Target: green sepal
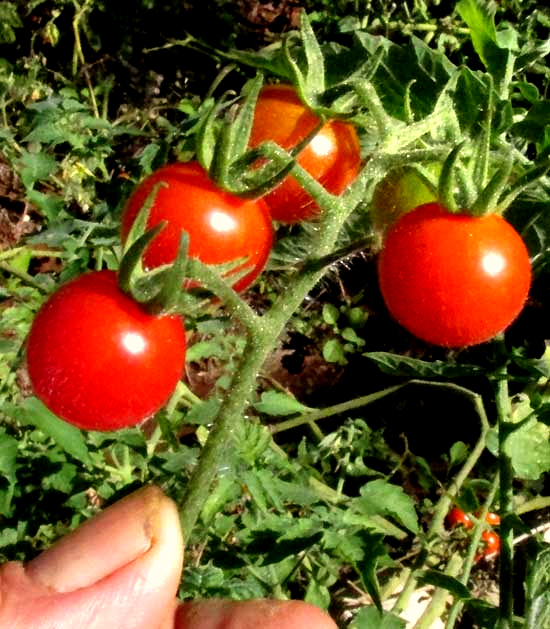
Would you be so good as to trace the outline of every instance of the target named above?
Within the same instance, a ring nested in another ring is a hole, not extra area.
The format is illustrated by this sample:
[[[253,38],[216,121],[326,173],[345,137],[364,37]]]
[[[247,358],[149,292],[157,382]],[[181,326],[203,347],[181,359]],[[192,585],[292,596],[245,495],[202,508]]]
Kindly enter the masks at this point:
[[[325,67],[323,53],[312,28],[306,12],[302,10],[300,14],[300,34],[295,34],[301,39],[305,61],[305,72],[301,69],[299,64],[293,56],[290,45],[293,38],[289,35],[283,42],[283,51],[284,57],[292,74],[293,82],[302,100],[313,108],[317,109],[317,96],[325,92]]]
[[[188,264],[189,236],[187,232],[182,232],[179,243],[177,256],[173,263],[166,267],[157,295],[144,304],[148,311],[153,314],[166,314],[178,311],[181,299],[182,287],[186,276]]]
[[[121,260],[118,272],[118,284],[122,291],[133,296],[133,285],[136,274],[143,276],[144,272],[142,264],[142,257],[147,247],[166,225],[166,222],[162,222],[144,233],[134,241],[128,240],[129,246],[126,250]],[[137,230],[134,235],[137,235]],[[142,301],[138,298],[137,301]]]
[[[208,171],[212,179],[223,184],[229,179],[229,172],[233,164],[247,149],[250,137],[258,95],[263,84],[263,77],[260,73],[255,78],[247,84],[244,102],[231,108],[232,115],[220,127],[215,143],[212,158],[208,166]]]
[[[454,169],[460,153],[465,143],[463,142],[453,148],[443,163],[439,182],[438,195],[440,202],[450,211],[454,213],[458,212],[459,210],[454,194],[454,181],[455,183]]]
[[[127,252],[139,238],[145,234],[147,230],[147,225],[154,202],[160,188],[168,185],[164,182],[158,182],[153,187],[140,210],[136,216],[133,222],[126,238],[123,251],[124,256]]]
[[[511,187],[509,192],[498,204],[500,211],[505,211],[517,197],[533,183],[545,175],[550,169],[550,161],[545,164],[538,165],[526,171]]]
[[[493,210],[497,207],[498,201],[502,194],[509,180],[513,167],[514,162],[511,154],[507,154],[504,158],[504,164],[495,173],[480,193],[471,208],[471,214],[475,216],[481,216]]]

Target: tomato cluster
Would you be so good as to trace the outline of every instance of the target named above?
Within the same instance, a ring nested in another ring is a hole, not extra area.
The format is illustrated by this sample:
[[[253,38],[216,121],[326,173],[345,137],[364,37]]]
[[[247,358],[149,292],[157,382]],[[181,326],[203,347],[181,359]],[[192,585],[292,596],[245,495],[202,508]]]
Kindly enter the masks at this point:
[[[115,272],[91,272],[61,287],[44,305],[32,325],[28,341],[28,367],[33,390],[55,414],[82,428],[111,429],[139,423],[160,409],[174,390],[184,370],[185,334],[181,317],[150,314],[119,288]],[[387,231],[378,262],[379,285],[390,314],[410,332],[425,341],[448,347],[463,347],[487,341],[505,329],[522,310],[531,282],[531,267],[525,244],[512,226],[496,213],[480,217],[451,213],[434,200],[402,213],[400,207],[392,209],[391,218],[398,217]],[[272,248],[274,233],[272,220],[292,223],[317,217],[321,209],[290,173],[262,198],[244,199],[220,189],[197,162],[167,164],[143,180],[127,200],[121,218],[121,240],[125,243],[142,207],[148,207],[147,229],[159,229],[141,257],[146,272],[175,262],[182,233],[188,234],[188,255],[207,264],[227,266],[226,278],[237,292],[247,289],[264,269]],[[332,194],[341,195],[359,173],[361,162],[359,141],[354,126],[339,120],[323,121],[300,101],[293,87],[286,85],[268,85],[260,90],[252,123],[250,147],[272,141],[287,150],[301,146],[296,162]],[[388,187],[378,188],[378,199]],[[432,194],[427,188],[417,198]],[[408,181],[409,188],[419,182]]]
[[[34,393],[57,415],[82,429],[113,430],[134,425],[150,417],[164,405],[175,389],[184,371],[186,340],[182,318],[175,315],[152,315],[120,288],[115,271],[96,271],[84,274],[63,285],[46,301],[34,320],[27,342],[27,366]],[[121,218],[121,239],[124,244],[141,209],[148,205],[147,229],[160,228],[143,253],[142,261],[145,271],[173,263],[177,256],[182,233],[188,234],[188,255],[210,265],[229,265],[228,280],[234,275],[233,290],[243,291],[252,284],[265,267],[273,242],[273,220],[292,221],[313,217],[319,211],[312,200],[289,175],[263,199],[243,199],[220,189],[196,161],[163,166],[141,182],[127,201]],[[332,193],[340,194],[357,174],[360,163],[358,138],[352,125],[336,121],[324,124],[300,154],[298,162]],[[251,146],[271,140],[288,150],[305,139],[319,126],[319,118],[305,107],[290,86],[266,86],[259,96],[252,129]]]
[[[500,536],[494,531],[490,529],[485,529],[481,535],[482,547],[475,557],[476,562],[484,559],[488,559],[492,558],[498,554],[500,550]],[[458,507],[454,505],[447,515],[447,523],[450,528],[454,528],[460,526],[467,530],[471,530],[475,526],[471,516]],[[485,522],[491,527],[496,527],[500,525],[500,517],[497,513],[491,512],[486,513]],[[479,512],[477,512],[475,517],[479,517]]]

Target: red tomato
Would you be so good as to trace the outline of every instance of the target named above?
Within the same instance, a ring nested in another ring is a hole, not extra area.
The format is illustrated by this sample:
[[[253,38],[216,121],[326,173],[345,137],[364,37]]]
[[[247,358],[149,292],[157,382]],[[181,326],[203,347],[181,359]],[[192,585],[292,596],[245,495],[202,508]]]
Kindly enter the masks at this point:
[[[499,514],[492,512],[487,512],[485,519],[486,523],[490,525],[491,527],[498,526],[500,525],[501,521]],[[480,514],[479,510],[475,515],[479,518]]]
[[[495,214],[476,217],[464,214],[451,214],[438,203],[429,203],[420,206],[401,217],[389,231],[379,258],[378,269],[380,288],[388,310],[399,323],[417,337],[433,344],[450,347],[464,347],[488,341],[501,332],[516,318],[525,304],[531,281],[531,268],[528,252],[520,236],[507,221]]]
[[[149,229],[166,220],[166,225],[148,247],[144,255],[144,266],[149,269],[172,262],[176,257],[182,230],[189,234],[189,255],[207,264],[220,264],[247,258],[238,270],[251,268],[247,274],[234,283],[233,288],[238,291],[246,289],[262,271],[267,261],[273,243],[273,229],[268,209],[263,200],[244,200],[221,190],[210,180],[207,174],[197,162],[171,164],[159,169],[143,181],[131,195],[124,209],[122,219],[122,236],[125,241],[134,220],[156,185],[160,184],[151,208],[148,223]]]
[[[501,522],[501,518],[500,518],[499,514],[492,512],[488,512],[485,519],[487,523],[491,526],[499,526]]]
[[[452,507],[447,516],[447,522],[449,526],[453,528],[457,526],[463,526],[467,529],[472,529],[474,525],[469,515],[464,512],[463,510],[458,507]]]
[[[483,544],[483,550],[476,555],[476,561],[486,558],[490,558],[494,556],[499,553],[500,549],[500,538],[498,534],[493,531],[489,530],[484,530],[481,535],[481,539]]]
[[[359,141],[354,127],[349,123],[338,121],[328,121],[298,156],[298,163],[324,186],[331,194],[341,194],[356,177],[361,166]],[[255,147],[266,141],[273,141],[286,150],[293,148],[307,137],[319,123],[319,118],[302,104],[293,87],[286,85],[269,85],[262,88],[256,106],[250,141],[250,146]],[[268,205],[274,220],[292,223],[311,218],[318,214],[319,208],[312,198],[296,181],[292,176],[288,176],[277,186],[264,197]]]
[[[30,379],[35,393],[54,414],[81,428],[93,430],[114,430],[134,425],[150,417],[163,406],[174,390],[183,372],[185,356],[185,332],[181,319],[176,316],[151,316],[118,288],[116,274],[112,271],[88,272],[61,286],[43,305],[32,324],[27,345],[27,362]]]

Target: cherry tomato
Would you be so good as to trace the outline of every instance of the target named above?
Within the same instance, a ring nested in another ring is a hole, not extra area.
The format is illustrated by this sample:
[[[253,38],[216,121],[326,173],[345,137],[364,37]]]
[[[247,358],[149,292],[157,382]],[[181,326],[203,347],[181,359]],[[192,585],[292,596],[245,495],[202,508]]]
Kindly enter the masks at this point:
[[[488,341],[504,330],[517,316],[525,304],[531,281],[531,268],[528,252],[520,236],[506,220],[495,214],[473,217],[466,214],[451,214],[438,203],[429,203],[420,206],[401,217],[389,231],[378,260],[378,274],[381,291],[388,310],[399,323],[417,337],[432,344],[449,347],[464,347]]]
[[[501,518],[500,518],[499,514],[492,512],[488,512],[485,519],[487,523],[491,526],[499,526],[501,522]]]
[[[334,120],[326,123],[299,155],[297,162],[324,186],[332,194],[341,194],[356,177],[361,165],[359,141],[354,127],[349,123]],[[319,118],[302,104],[293,87],[286,85],[269,85],[263,87],[257,101],[249,146],[255,147],[266,141],[273,141],[286,150],[295,146],[305,139],[319,124]],[[288,176],[277,186],[264,197],[268,205],[274,220],[291,223],[312,218],[318,214],[319,208],[312,198],[297,182],[292,176]]]
[[[492,512],[487,512],[485,519],[486,523],[490,525],[491,527],[498,526],[500,525],[501,519],[499,514]],[[475,515],[479,518],[480,514],[479,510]]]
[[[35,393],[54,414],[78,427],[93,430],[114,430],[134,425],[150,417],[164,405],[174,390],[183,372],[186,346],[184,326],[178,316],[151,316],[118,288],[116,274],[112,270],[86,273],[63,285],[48,299],[39,311],[31,327],[27,347],[27,362],[30,379]]]
[[[482,551],[478,552],[475,559],[478,561],[482,559],[490,558],[494,556],[499,553],[500,549],[500,538],[498,534],[491,530],[486,530],[481,533],[481,538],[483,545]]]
[[[473,528],[474,524],[469,515],[462,510],[458,507],[452,507],[447,515],[447,522],[450,527],[453,528],[457,526],[463,526],[467,529]]]
[[[166,225],[150,244],[144,254],[144,266],[149,269],[172,262],[176,258],[182,230],[189,234],[189,255],[207,264],[222,264],[246,258],[245,262],[232,272],[250,268],[249,272],[235,282],[233,288],[238,291],[246,289],[262,271],[267,261],[273,243],[273,229],[268,208],[263,200],[244,200],[221,190],[210,180],[207,174],[197,162],[171,164],[161,168],[145,179],[136,189],[128,200],[122,215],[122,237],[125,241],[134,220],[156,185],[160,185],[151,207],[148,222],[149,229],[166,220]]]

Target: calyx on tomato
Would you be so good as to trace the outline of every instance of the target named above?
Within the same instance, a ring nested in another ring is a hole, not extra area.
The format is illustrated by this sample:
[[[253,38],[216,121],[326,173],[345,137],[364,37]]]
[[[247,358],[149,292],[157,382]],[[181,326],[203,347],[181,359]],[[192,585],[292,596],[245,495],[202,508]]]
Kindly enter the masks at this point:
[[[245,290],[258,276],[264,268],[271,250],[273,239],[273,228],[267,206],[262,199],[249,200],[240,198],[222,190],[215,185],[197,162],[179,162],[162,167],[143,180],[128,199],[122,215],[122,241],[127,238],[133,223],[146,202],[151,202],[147,224],[148,230],[160,226],[160,230],[147,247],[143,255],[143,263],[146,270],[173,263],[177,256],[182,233],[188,234],[188,256],[206,264],[219,265],[235,263],[235,267],[228,274],[228,278],[233,274],[240,276],[233,284],[233,288],[238,291]]]
[[[361,163],[359,142],[357,134],[352,124],[338,120],[330,120],[324,124],[299,154],[297,160],[298,164],[324,186],[329,193],[340,195],[358,175]],[[289,85],[266,85],[261,89],[256,104],[250,138],[250,146],[254,148],[268,141],[274,142],[286,150],[290,150],[305,140],[320,125],[321,119],[302,103],[293,87]],[[292,223],[313,218],[318,214],[320,209],[310,194],[303,189],[291,174],[286,177],[272,190],[263,197],[269,207],[273,220]]]

